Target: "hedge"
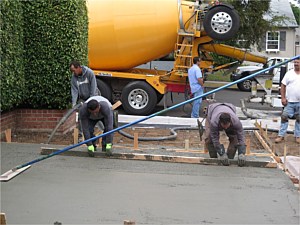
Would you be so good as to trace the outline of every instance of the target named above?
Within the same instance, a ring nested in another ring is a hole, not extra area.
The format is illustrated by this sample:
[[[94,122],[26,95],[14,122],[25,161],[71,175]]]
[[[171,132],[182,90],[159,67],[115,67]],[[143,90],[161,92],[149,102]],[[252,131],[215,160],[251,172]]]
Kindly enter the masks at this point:
[[[1,97],[0,106],[1,111],[8,110],[22,103],[24,95],[24,69],[23,54],[24,50],[23,39],[23,20],[22,5],[21,0],[2,0],[0,4],[0,22],[1,26],[0,33],[1,31],[0,40],[0,52],[1,58],[0,69],[1,73],[0,84]]]
[[[25,26],[24,33],[25,59],[24,57],[26,76],[25,82],[26,86],[25,94],[26,98],[24,103],[33,108],[53,108],[60,109],[67,108],[70,103],[70,80],[71,74],[69,70],[69,63],[74,59],[80,60],[83,64],[87,64],[88,44],[88,21],[86,4],[85,0],[37,0],[33,1],[24,1],[23,6]]]
[[[0,50],[1,58],[0,68],[1,74],[1,101],[0,105],[1,111],[7,111],[17,106],[22,107],[50,109],[66,109],[70,104],[71,97],[70,90],[70,80],[71,74],[69,70],[69,63],[74,59],[81,61],[83,65],[88,63],[88,21],[86,4],[86,0],[12,0],[2,0],[0,4],[1,8],[1,13],[0,19],[1,27],[1,46]]]

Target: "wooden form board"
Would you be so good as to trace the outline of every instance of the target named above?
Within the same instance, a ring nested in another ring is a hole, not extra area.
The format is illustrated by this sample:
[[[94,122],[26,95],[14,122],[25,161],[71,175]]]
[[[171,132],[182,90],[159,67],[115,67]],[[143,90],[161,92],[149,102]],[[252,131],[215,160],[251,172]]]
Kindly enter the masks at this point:
[[[118,101],[112,105],[112,109],[114,110],[120,106],[122,105],[121,101]]]
[[[131,160],[157,161],[163,162],[182,163],[196,164],[209,165],[221,165],[220,161],[214,158],[194,157],[181,156],[159,155],[150,154],[134,153],[115,153],[111,156],[106,156],[104,152],[95,152],[95,157],[116,159]],[[253,167],[276,168],[277,168],[277,162],[261,161],[247,161],[246,166]],[[88,152],[86,151],[70,150],[60,154],[60,155],[67,156],[89,157]],[[41,155],[48,155],[59,150],[54,148],[50,148],[42,147],[41,150]],[[238,165],[236,160],[229,160],[231,165]]]
[[[6,225],[6,220],[5,213],[1,213],[0,216],[0,225]]]

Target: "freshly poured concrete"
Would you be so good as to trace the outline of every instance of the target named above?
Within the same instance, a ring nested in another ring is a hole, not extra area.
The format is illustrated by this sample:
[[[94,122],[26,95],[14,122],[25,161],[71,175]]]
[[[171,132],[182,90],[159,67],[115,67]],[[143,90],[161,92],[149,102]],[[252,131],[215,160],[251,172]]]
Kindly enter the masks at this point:
[[[248,167],[241,168],[237,167],[209,166],[190,164],[168,163],[77,157],[56,156],[35,164],[28,170],[6,183],[1,183],[1,211],[6,214],[8,224],[54,224],[57,220],[63,224],[123,224],[123,220],[135,220],[137,224],[208,224],[212,223],[227,224],[299,224],[299,193],[290,180],[281,170],[277,169],[254,168]],[[1,174],[18,165],[40,157],[40,149],[42,145],[6,143],[1,143]]]

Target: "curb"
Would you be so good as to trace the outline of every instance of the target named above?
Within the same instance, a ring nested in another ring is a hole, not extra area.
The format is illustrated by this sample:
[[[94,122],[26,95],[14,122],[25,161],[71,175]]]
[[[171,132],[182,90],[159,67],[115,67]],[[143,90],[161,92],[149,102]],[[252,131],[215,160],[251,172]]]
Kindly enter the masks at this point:
[[[210,88],[217,88],[225,85],[230,83],[231,82],[215,81],[205,81],[205,82],[204,86]],[[278,91],[278,89],[279,85],[275,84],[273,84],[272,89],[272,91]],[[225,89],[234,89],[239,90],[236,84],[233,85]],[[259,84],[257,87],[258,90],[264,90]],[[249,93],[251,93],[250,91]]]

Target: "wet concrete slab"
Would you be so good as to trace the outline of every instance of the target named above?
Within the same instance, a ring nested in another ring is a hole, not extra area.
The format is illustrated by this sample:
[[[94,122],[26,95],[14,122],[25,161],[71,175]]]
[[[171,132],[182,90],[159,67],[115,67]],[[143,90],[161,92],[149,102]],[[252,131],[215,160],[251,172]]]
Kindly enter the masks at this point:
[[[233,224],[299,224],[299,193],[289,179],[282,170],[274,169],[247,167],[230,167],[175,163],[171,163],[80,157],[68,157],[58,155],[35,164],[31,168],[10,181],[5,183],[1,183],[1,212],[6,213],[8,224],[54,224],[57,220],[63,224],[123,224],[123,220],[135,220],[137,224],[205,224],[210,223]],[[16,166],[40,157],[40,150],[43,145],[33,144],[1,143],[1,174]],[[47,147],[60,148],[64,146],[51,146]]]

